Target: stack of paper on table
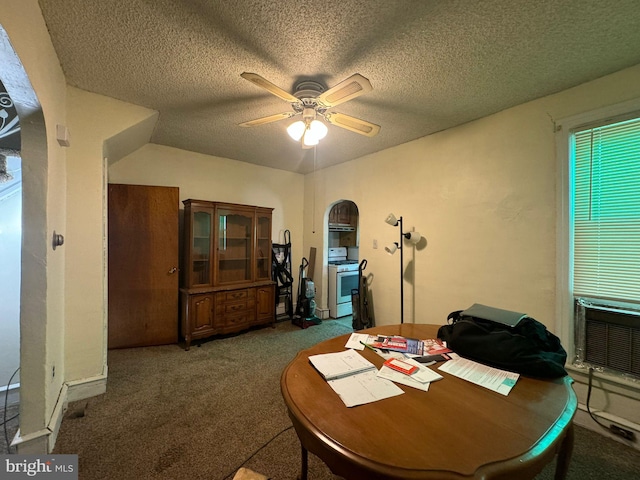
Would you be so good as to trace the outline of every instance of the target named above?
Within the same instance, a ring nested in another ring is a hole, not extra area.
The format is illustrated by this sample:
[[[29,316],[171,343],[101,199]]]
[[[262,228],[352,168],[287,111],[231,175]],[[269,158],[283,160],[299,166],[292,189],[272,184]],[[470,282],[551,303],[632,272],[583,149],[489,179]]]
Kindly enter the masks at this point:
[[[352,375],[371,370],[376,370],[375,365],[353,350],[346,350],[341,352],[313,355],[308,358],[310,362],[327,381]]]
[[[418,366],[419,370],[410,376],[396,371],[383,365],[378,373],[378,377],[385,378],[394,382],[422,390],[428,391],[430,382],[442,379],[442,376],[427,367],[427,365],[412,360],[410,355],[396,351],[371,347],[380,336],[357,333],[353,333],[347,341],[345,347],[354,349],[363,350],[367,347],[371,348],[380,356],[386,360],[393,358],[401,359],[403,361]],[[431,353],[436,351],[440,352],[444,349],[449,352],[452,352],[437,340],[433,340],[427,340],[423,342],[427,349],[422,353]]]
[[[403,357],[402,361],[418,367],[418,370],[412,374],[408,375],[394,370],[384,365],[381,368],[377,373],[378,377],[384,378],[392,381],[398,383],[424,391],[428,391],[430,383],[444,378],[441,375],[422,364],[408,357]]]
[[[362,357],[357,351],[351,349],[340,352],[314,355],[310,356],[309,360],[331,387],[340,397],[347,407],[364,404],[402,394],[403,390],[392,382],[377,376],[377,370],[374,364]]]

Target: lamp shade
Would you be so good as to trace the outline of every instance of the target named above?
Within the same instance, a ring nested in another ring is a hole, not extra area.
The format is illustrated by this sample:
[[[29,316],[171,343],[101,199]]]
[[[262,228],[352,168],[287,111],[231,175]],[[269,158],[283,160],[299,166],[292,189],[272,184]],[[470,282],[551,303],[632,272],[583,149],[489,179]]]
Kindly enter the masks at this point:
[[[421,239],[422,238],[420,233],[413,231],[415,232],[410,232],[405,234],[405,238],[412,244],[414,245],[418,243]]]
[[[306,127],[305,123],[300,120],[293,123],[287,127],[287,131],[290,137],[296,141],[300,141],[305,131]]]
[[[311,147],[317,145],[321,139],[322,139],[327,135],[328,129],[324,123],[315,119],[309,122],[309,118],[304,121],[296,121],[287,127],[287,132],[292,139],[296,141],[302,141],[303,147]]]
[[[398,222],[397,218],[394,216],[395,215],[391,213],[386,217],[385,222],[388,224],[392,226],[397,226]]]
[[[317,145],[319,143],[319,139],[311,134],[310,134],[308,130],[307,130],[303,136],[303,141],[302,139],[303,147],[309,147]]]
[[[309,130],[307,134],[311,134],[319,140],[323,139],[327,135],[328,129],[326,125],[321,121],[316,119],[311,122],[309,126]]]
[[[397,242],[394,242],[394,243],[388,246],[385,246],[385,250],[389,255],[393,255],[398,249],[398,245],[399,246]]]

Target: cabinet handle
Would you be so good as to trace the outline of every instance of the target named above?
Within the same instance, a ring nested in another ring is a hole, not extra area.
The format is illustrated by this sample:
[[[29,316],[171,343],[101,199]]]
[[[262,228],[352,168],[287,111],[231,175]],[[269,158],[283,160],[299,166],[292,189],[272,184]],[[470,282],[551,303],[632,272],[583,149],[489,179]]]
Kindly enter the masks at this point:
[[[169,275],[177,272],[177,268],[176,267],[172,267],[168,272]]]

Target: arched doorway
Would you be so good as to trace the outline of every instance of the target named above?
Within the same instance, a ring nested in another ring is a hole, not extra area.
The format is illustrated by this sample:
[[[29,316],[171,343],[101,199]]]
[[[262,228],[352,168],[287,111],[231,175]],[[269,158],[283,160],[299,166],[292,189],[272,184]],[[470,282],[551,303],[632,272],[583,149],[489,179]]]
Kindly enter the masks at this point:
[[[327,243],[328,247],[327,256],[328,271],[327,278],[327,301],[330,318],[340,318],[352,314],[351,295],[351,290],[358,287],[358,269],[359,255],[358,251],[359,239],[359,213],[357,205],[351,200],[341,200],[332,204],[329,208],[327,232],[328,236]]]
[[[22,179],[22,219],[20,301],[20,396],[19,421],[22,438],[37,437],[37,442],[27,444],[29,449],[18,448],[20,453],[44,453],[47,449],[47,436],[38,434],[46,430],[46,403],[48,376],[42,365],[46,365],[47,313],[47,203],[48,169],[47,142],[44,118],[38,99],[5,30],[0,25],[0,64],[4,65],[0,72],[0,78],[13,102],[18,115],[22,119],[20,152],[23,172],[28,172]]]

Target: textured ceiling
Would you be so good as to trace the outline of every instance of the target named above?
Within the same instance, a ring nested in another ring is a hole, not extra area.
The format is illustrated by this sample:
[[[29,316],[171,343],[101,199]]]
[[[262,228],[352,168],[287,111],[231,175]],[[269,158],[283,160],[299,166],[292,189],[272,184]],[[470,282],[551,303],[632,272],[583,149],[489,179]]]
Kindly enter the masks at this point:
[[[152,143],[303,173],[314,169],[313,150],[304,150],[287,136],[285,129],[292,119],[244,129],[237,124],[256,118],[291,111],[290,105],[240,77],[241,72],[255,72],[290,93],[299,80],[317,80],[329,88],[356,72],[368,78],[375,90],[332,109],[382,126],[380,133],[372,139],[332,125],[317,149],[315,169],[337,164],[470,121],[640,63],[640,6],[637,0],[486,0],[482,1],[426,0],[127,0],[40,0],[41,8],[68,83],[79,88],[157,110],[160,118],[151,139]]]

